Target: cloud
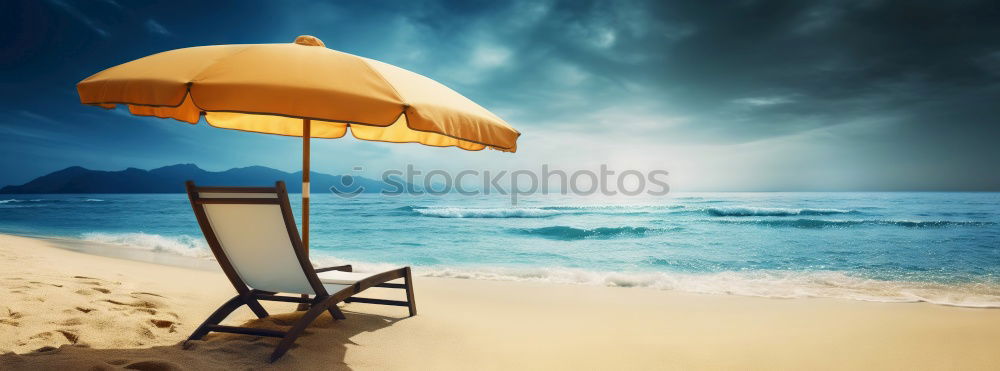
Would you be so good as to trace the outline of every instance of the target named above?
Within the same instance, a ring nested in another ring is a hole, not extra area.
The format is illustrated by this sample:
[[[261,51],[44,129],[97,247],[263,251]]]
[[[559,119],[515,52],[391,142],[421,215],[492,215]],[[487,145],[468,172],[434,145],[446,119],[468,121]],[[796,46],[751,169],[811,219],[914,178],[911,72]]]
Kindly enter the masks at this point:
[[[478,45],[473,51],[469,62],[474,66],[485,69],[495,68],[503,65],[508,62],[508,61],[511,56],[511,51],[503,47],[492,45]]]
[[[789,97],[777,96],[753,97],[741,98],[733,100],[733,102],[739,105],[754,106],[768,106],[791,103],[793,101]]]
[[[568,86],[578,86],[586,81],[592,76],[574,64],[567,62],[563,62],[561,63],[554,63],[549,67],[551,71],[551,75],[554,82]]]
[[[0,111],[0,132],[18,139],[13,142],[18,142],[24,140],[31,140],[35,143],[63,143],[72,141],[62,135],[69,126],[58,120],[54,119],[49,116],[36,113],[29,110],[18,109],[20,110]]]
[[[163,36],[169,36],[173,34],[162,25],[154,19],[150,19],[145,22],[146,28],[150,33]]]
[[[35,122],[49,125],[54,126],[60,126],[63,124],[51,118],[29,111],[25,110],[20,110],[16,112],[21,116]]]
[[[123,9],[123,8],[117,1],[113,0],[101,0],[105,3],[115,8],[119,9]]]
[[[996,50],[981,57],[976,60],[982,69],[996,76],[1000,76],[1000,50]]]
[[[50,3],[61,9],[96,33],[100,36],[106,38],[110,36],[110,33],[101,25],[96,21],[79,10],[75,7],[61,0],[49,0]]]

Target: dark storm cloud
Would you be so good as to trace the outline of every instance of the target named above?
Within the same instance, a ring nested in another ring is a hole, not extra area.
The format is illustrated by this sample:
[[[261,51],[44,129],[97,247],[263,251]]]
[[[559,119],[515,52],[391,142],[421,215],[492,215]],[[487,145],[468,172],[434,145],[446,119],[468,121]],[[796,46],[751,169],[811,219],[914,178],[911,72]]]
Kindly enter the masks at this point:
[[[774,1],[717,3],[713,2],[572,2],[553,3],[535,23],[525,26],[512,25],[518,14],[516,5],[507,11],[484,10],[487,20],[471,26],[495,26],[483,35],[509,50],[511,64],[478,81],[484,88],[505,93],[501,97],[546,115],[578,115],[580,109],[645,100],[661,102],[662,112],[700,117],[690,125],[715,132],[724,127],[733,141],[783,134],[841,122],[874,113],[902,115],[923,111],[925,104],[940,112],[940,103],[961,103],[949,109],[959,115],[985,102],[984,94],[996,98],[1000,53],[1000,2],[910,2],[836,1],[832,2]],[[563,65],[576,69],[586,80],[578,85],[561,85],[553,66]],[[448,27],[446,14],[425,17],[430,27],[447,33],[470,33],[478,30]],[[539,98],[551,99],[557,108],[550,112],[529,103]],[[964,122],[946,124],[979,126],[983,123]],[[489,13],[506,17],[492,20]],[[532,7],[520,10],[530,14]]]
[[[661,83],[671,81],[698,89],[685,104],[706,109],[710,105],[741,97],[770,96],[787,97],[788,103],[763,106],[758,115],[743,113],[743,129],[759,135],[798,129],[793,120],[814,121],[809,125],[833,125],[860,116],[881,112],[906,115],[922,111],[924,104],[977,97],[982,94],[996,94],[997,76],[984,69],[980,61],[1000,49],[1000,16],[996,2],[967,3],[953,2],[905,3],[841,2],[804,6],[800,1],[783,4],[750,5],[731,9],[699,9],[690,11],[688,19],[701,19],[700,30],[673,47],[675,57],[666,62]],[[968,110],[975,101],[952,108],[957,112]],[[979,127],[983,122],[942,123]]]
[[[874,114],[900,117],[921,116],[928,106],[938,110],[946,102],[958,116],[984,102],[983,95],[996,97],[1000,54],[1000,7],[997,2],[759,1],[729,2],[649,1],[568,1],[548,2],[489,3],[476,7],[434,2],[432,6],[399,6],[380,9],[386,15],[405,18],[427,33],[416,37],[417,47],[450,43],[449,57],[411,65],[473,93],[523,109],[526,118],[549,121],[571,119],[601,107],[641,106],[653,113],[696,118],[688,121],[693,132],[705,131],[704,140],[747,141],[847,122]],[[502,66],[475,68],[460,48],[474,48],[485,43],[507,55]],[[984,129],[982,120],[942,123],[962,126],[974,132]],[[454,70],[472,69],[473,79],[456,76]],[[933,123],[913,122],[915,127]]]
[[[845,125],[865,126],[867,122],[880,122],[882,131],[853,134],[847,128],[835,136],[845,152],[858,152],[857,172],[871,174],[864,185],[870,189],[999,189],[1000,177],[987,171],[1000,157],[1000,151],[993,142],[1000,132],[1000,3],[989,1],[811,1],[692,2],[688,1],[569,1],[561,2],[525,2],[503,7],[455,11],[444,5],[434,14],[413,18],[440,35],[463,35],[469,47],[486,43],[508,55],[504,66],[474,70],[479,76],[471,81],[451,77],[451,83],[507,107],[523,124],[593,132],[619,127],[669,143],[747,143]],[[470,64],[463,60],[441,67],[450,71]],[[434,76],[449,81],[448,72]],[[900,165],[915,162],[925,166]]]

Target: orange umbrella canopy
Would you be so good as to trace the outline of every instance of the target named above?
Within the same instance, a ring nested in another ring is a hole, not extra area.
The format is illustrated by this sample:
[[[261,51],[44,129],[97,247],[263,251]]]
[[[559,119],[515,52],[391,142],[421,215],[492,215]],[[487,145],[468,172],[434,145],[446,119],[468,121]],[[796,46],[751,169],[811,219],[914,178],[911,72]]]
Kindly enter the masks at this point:
[[[109,108],[125,103],[132,114],[174,119],[194,124],[203,116],[210,125],[222,128],[301,137],[303,130],[303,118],[311,120],[310,138],[338,138],[344,136],[348,129],[358,139],[391,142],[414,142],[434,146],[454,146],[467,150],[480,150],[487,147],[508,152],[516,152],[516,141],[520,134],[499,117],[442,84],[421,75],[381,62],[326,48],[322,41],[312,36],[299,36],[294,43],[201,46],[167,51],[106,69],[78,83],[77,87],[82,103]]]

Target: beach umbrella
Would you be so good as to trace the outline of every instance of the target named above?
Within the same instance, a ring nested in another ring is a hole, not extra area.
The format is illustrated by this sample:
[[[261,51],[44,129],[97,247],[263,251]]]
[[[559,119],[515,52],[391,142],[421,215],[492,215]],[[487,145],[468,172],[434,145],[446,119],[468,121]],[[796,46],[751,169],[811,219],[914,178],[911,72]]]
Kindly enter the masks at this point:
[[[316,37],[304,35],[287,44],[252,44],[201,46],[165,51],[106,69],[77,83],[81,103],[111,109],[125,104],[133,115],[176,119],[193,125],[203,118],[210,126],[244,131],[302,137],[302,239],[308,249],[310,138],[341,138],[349,131],[356,139],[400,143],[418,143],[441,147],[454,147],[474,151],[486,148],[509,152],[516,152],[516,141],[520,133],[494,114],[438,82],[413,72],[378,61],[326,48],[323,42]]]

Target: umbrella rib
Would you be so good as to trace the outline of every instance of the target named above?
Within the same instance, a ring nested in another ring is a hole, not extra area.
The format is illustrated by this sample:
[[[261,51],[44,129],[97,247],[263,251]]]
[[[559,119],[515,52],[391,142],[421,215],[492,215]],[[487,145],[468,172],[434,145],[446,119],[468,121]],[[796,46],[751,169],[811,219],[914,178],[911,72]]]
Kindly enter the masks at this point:
[[[390,87],[395,94],[399,101],[403,102],[403,112],[405,113],[410,106],[410,105],[407,101],[392,83],[391,83],[377,70],[371,66],[367,60],[367,58],[359,57],[361,60],[363,65],[381,79],[386,85]]]

